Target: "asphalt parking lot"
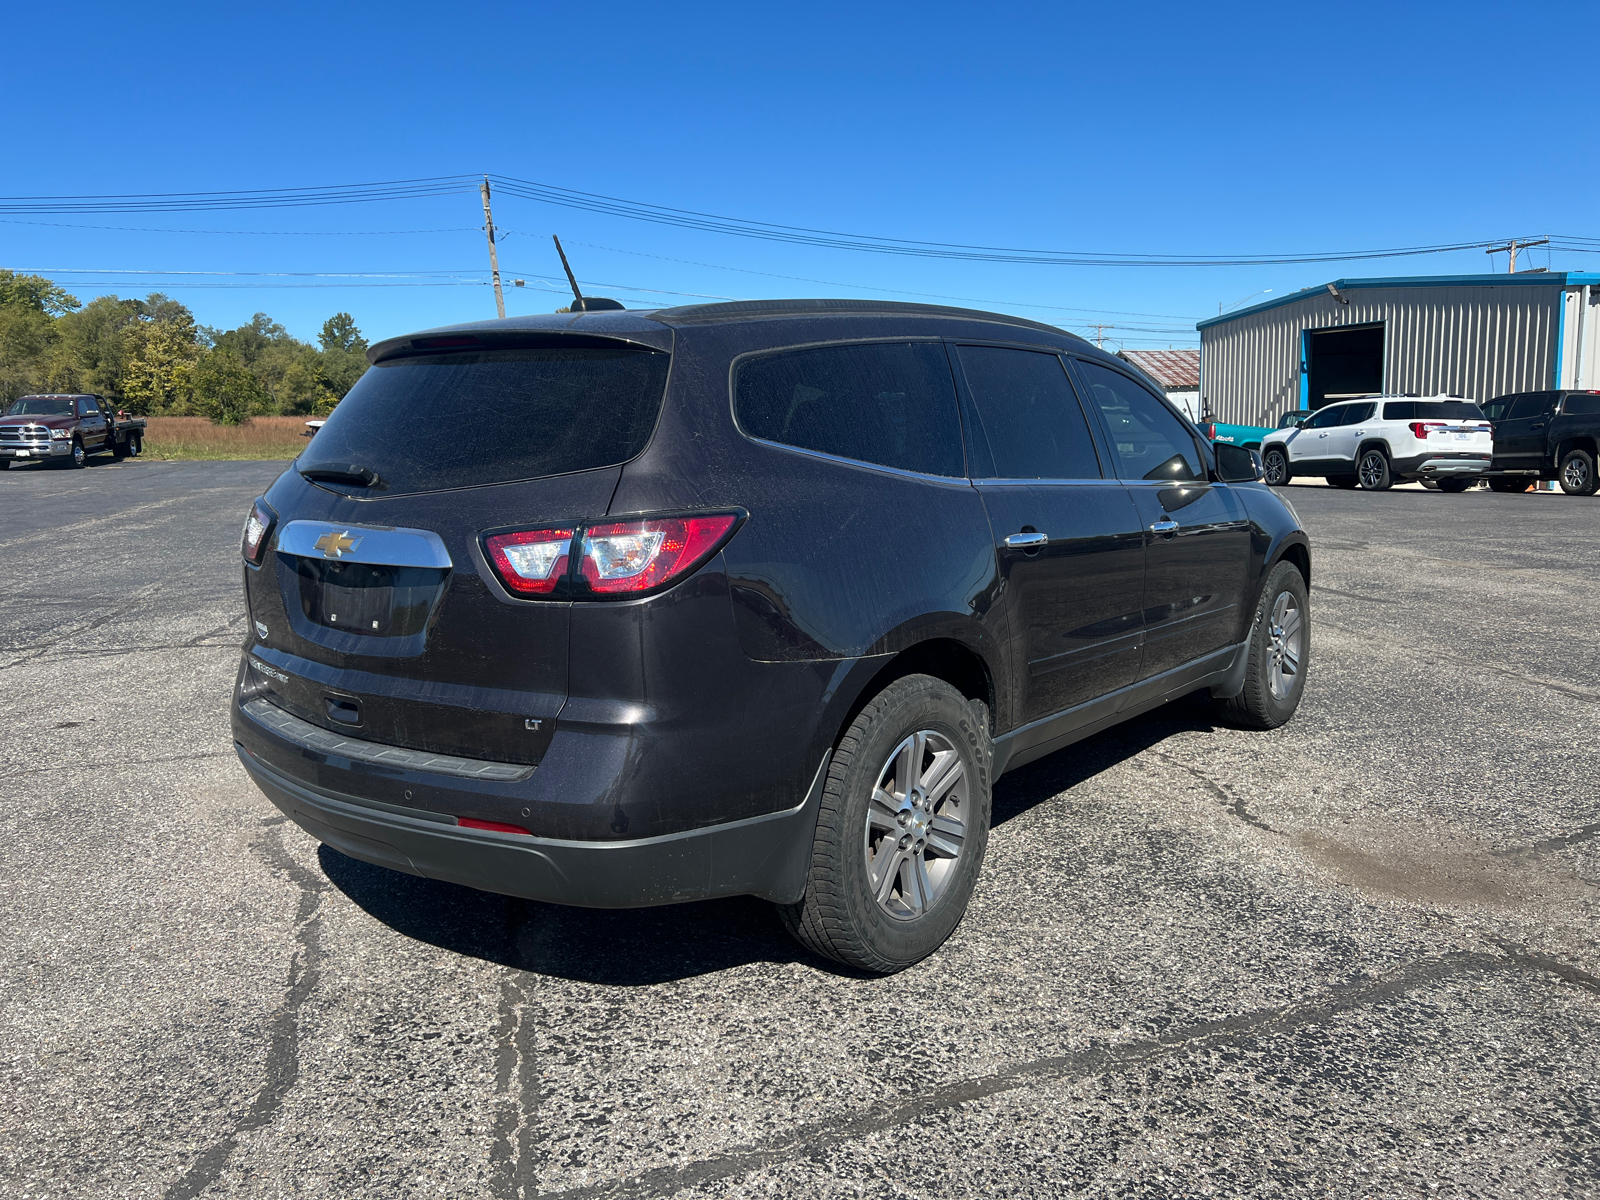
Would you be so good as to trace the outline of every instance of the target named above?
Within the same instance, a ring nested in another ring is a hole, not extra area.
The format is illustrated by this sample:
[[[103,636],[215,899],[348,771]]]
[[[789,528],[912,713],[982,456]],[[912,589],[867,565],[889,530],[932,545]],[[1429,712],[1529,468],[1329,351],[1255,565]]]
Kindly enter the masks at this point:
[[[890,980],[856,978],[803,955],[761,902],[738,900],[639,912],[591,912],[513,901],[387,872],[326,851],[275,812],[234,760],[225,710],[244,632],[236,544],[247,505],[284,464],[126,462],[75,472],[28,468],[0,475],[0,1071],[0,1197],[381,1197],[1600,1196],[1600,789],[1594,750],[1600,694],[1600,498],[1286,488],[1314,539],[1312,676],[1298,719],[1265,735],[1218,728],[1201,702],[1180,702],[1006,777],[995,789],[996,827],[976,899],[958,935],[932,959]]]

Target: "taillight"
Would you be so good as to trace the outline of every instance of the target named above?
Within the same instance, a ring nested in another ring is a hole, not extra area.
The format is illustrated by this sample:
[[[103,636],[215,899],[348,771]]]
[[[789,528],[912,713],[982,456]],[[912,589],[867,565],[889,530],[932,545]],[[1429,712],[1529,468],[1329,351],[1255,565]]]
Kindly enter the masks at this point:
[[[1210,441],[1214,441],[1216,436],[1216,429],[1214,423],[1202,423],[1197,426],[1203,437]]]
[[[1414,436],[1419,439],[1426,439],[1432,431],[1445,429],[1444,422],[1411,422],[1409,426]]]
[[[717,515],[630,521],[591,526],[584,531],[579,571],[590,592],[600,594],[622,594],[637,593],[664,586],[690,572],[709,558],[739,518],[734,513]]]
[[[523,595],[549,595],[566,575],[574,529],[566,528],[509,532],[491,535],[484,542],[487,555],[502,583],[513,593]]]
[[[269,541],[272,529],[276,522],[276,514],[259,498],[253,502],[251,511],[245,523],[242,535],[241,553],[247,563],[258,566]]]

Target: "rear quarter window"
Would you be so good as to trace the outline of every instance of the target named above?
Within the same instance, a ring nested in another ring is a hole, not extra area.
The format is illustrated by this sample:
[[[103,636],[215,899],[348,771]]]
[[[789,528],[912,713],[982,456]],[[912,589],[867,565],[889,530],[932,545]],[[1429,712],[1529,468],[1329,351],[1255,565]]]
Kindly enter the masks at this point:
[[[1569,395],[1563,403],[1562,414],[1568,416],[1593,416],[1600,415],[1600,395]]]
[[[340,403],[302,456],[301,471],[324,464],[366,467],[381,478],[386,495],[517,481],[622,464],[640,453],[648,442],[661,408],[669,362],[667,354],[624,348],[545,348],[478,351],[400,358],[371,367]]]
[[[946,351],[939,343],[871,343],[828,346],[761,355],[743,360],[735,371],[734,410],[737,425],[749,437],[846,459],[929,475],[961,477],[965,470],[957,401]]]

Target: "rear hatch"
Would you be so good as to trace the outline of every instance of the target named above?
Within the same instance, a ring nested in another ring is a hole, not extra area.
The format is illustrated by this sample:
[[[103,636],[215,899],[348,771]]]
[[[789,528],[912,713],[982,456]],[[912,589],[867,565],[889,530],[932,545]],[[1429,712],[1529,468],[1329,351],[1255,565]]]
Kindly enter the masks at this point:
[[[667,353],[616,339],[546,335],[486,346],[415,349],[378,361],[339,405],[310,447],[264,498],[272,525],[259,566],[245,570],[254,644],[248,661],[247,690],[309,722],[363,739],[428,752],[527,764],[539,762],[567,693],[569,603],[554,596],[513,595],[485,560],[485,537],[507,530],[558,530],[606,513],[623,464],[644,449],[659,416],[669,362]]]
[[[1405,420],[1421,453],[1437,453],[1447,457],[1458,453],[1475,455],[1492,453],[1493,440],[1492,425],[1479,406],[1472,401],[1456,399],[1386,402],[1383,415],[1386,420]]]

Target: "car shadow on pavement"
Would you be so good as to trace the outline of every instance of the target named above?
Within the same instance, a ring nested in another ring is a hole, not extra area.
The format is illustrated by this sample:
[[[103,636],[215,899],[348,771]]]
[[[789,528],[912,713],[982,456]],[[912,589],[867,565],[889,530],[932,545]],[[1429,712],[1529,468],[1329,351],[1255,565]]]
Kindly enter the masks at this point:
[[[840,975],[853,976],[856,972],[810,954],[786,935],[771,905],[750,896],[636,910],[583,909],[515,899],[405,874],[352,859],[325,845],[319,848],[319,863],[331,883],[367,914],[406,937],[456,953],[543,975],[610,986],[638,987],[691,978],[754,963],[802,962]],[[1027,813],[1038,805],[1178,733],[1212,728],[1210,705],[1202,696],[1182,699],[1006,775],[994,788],[993,826],[998,827]]]

